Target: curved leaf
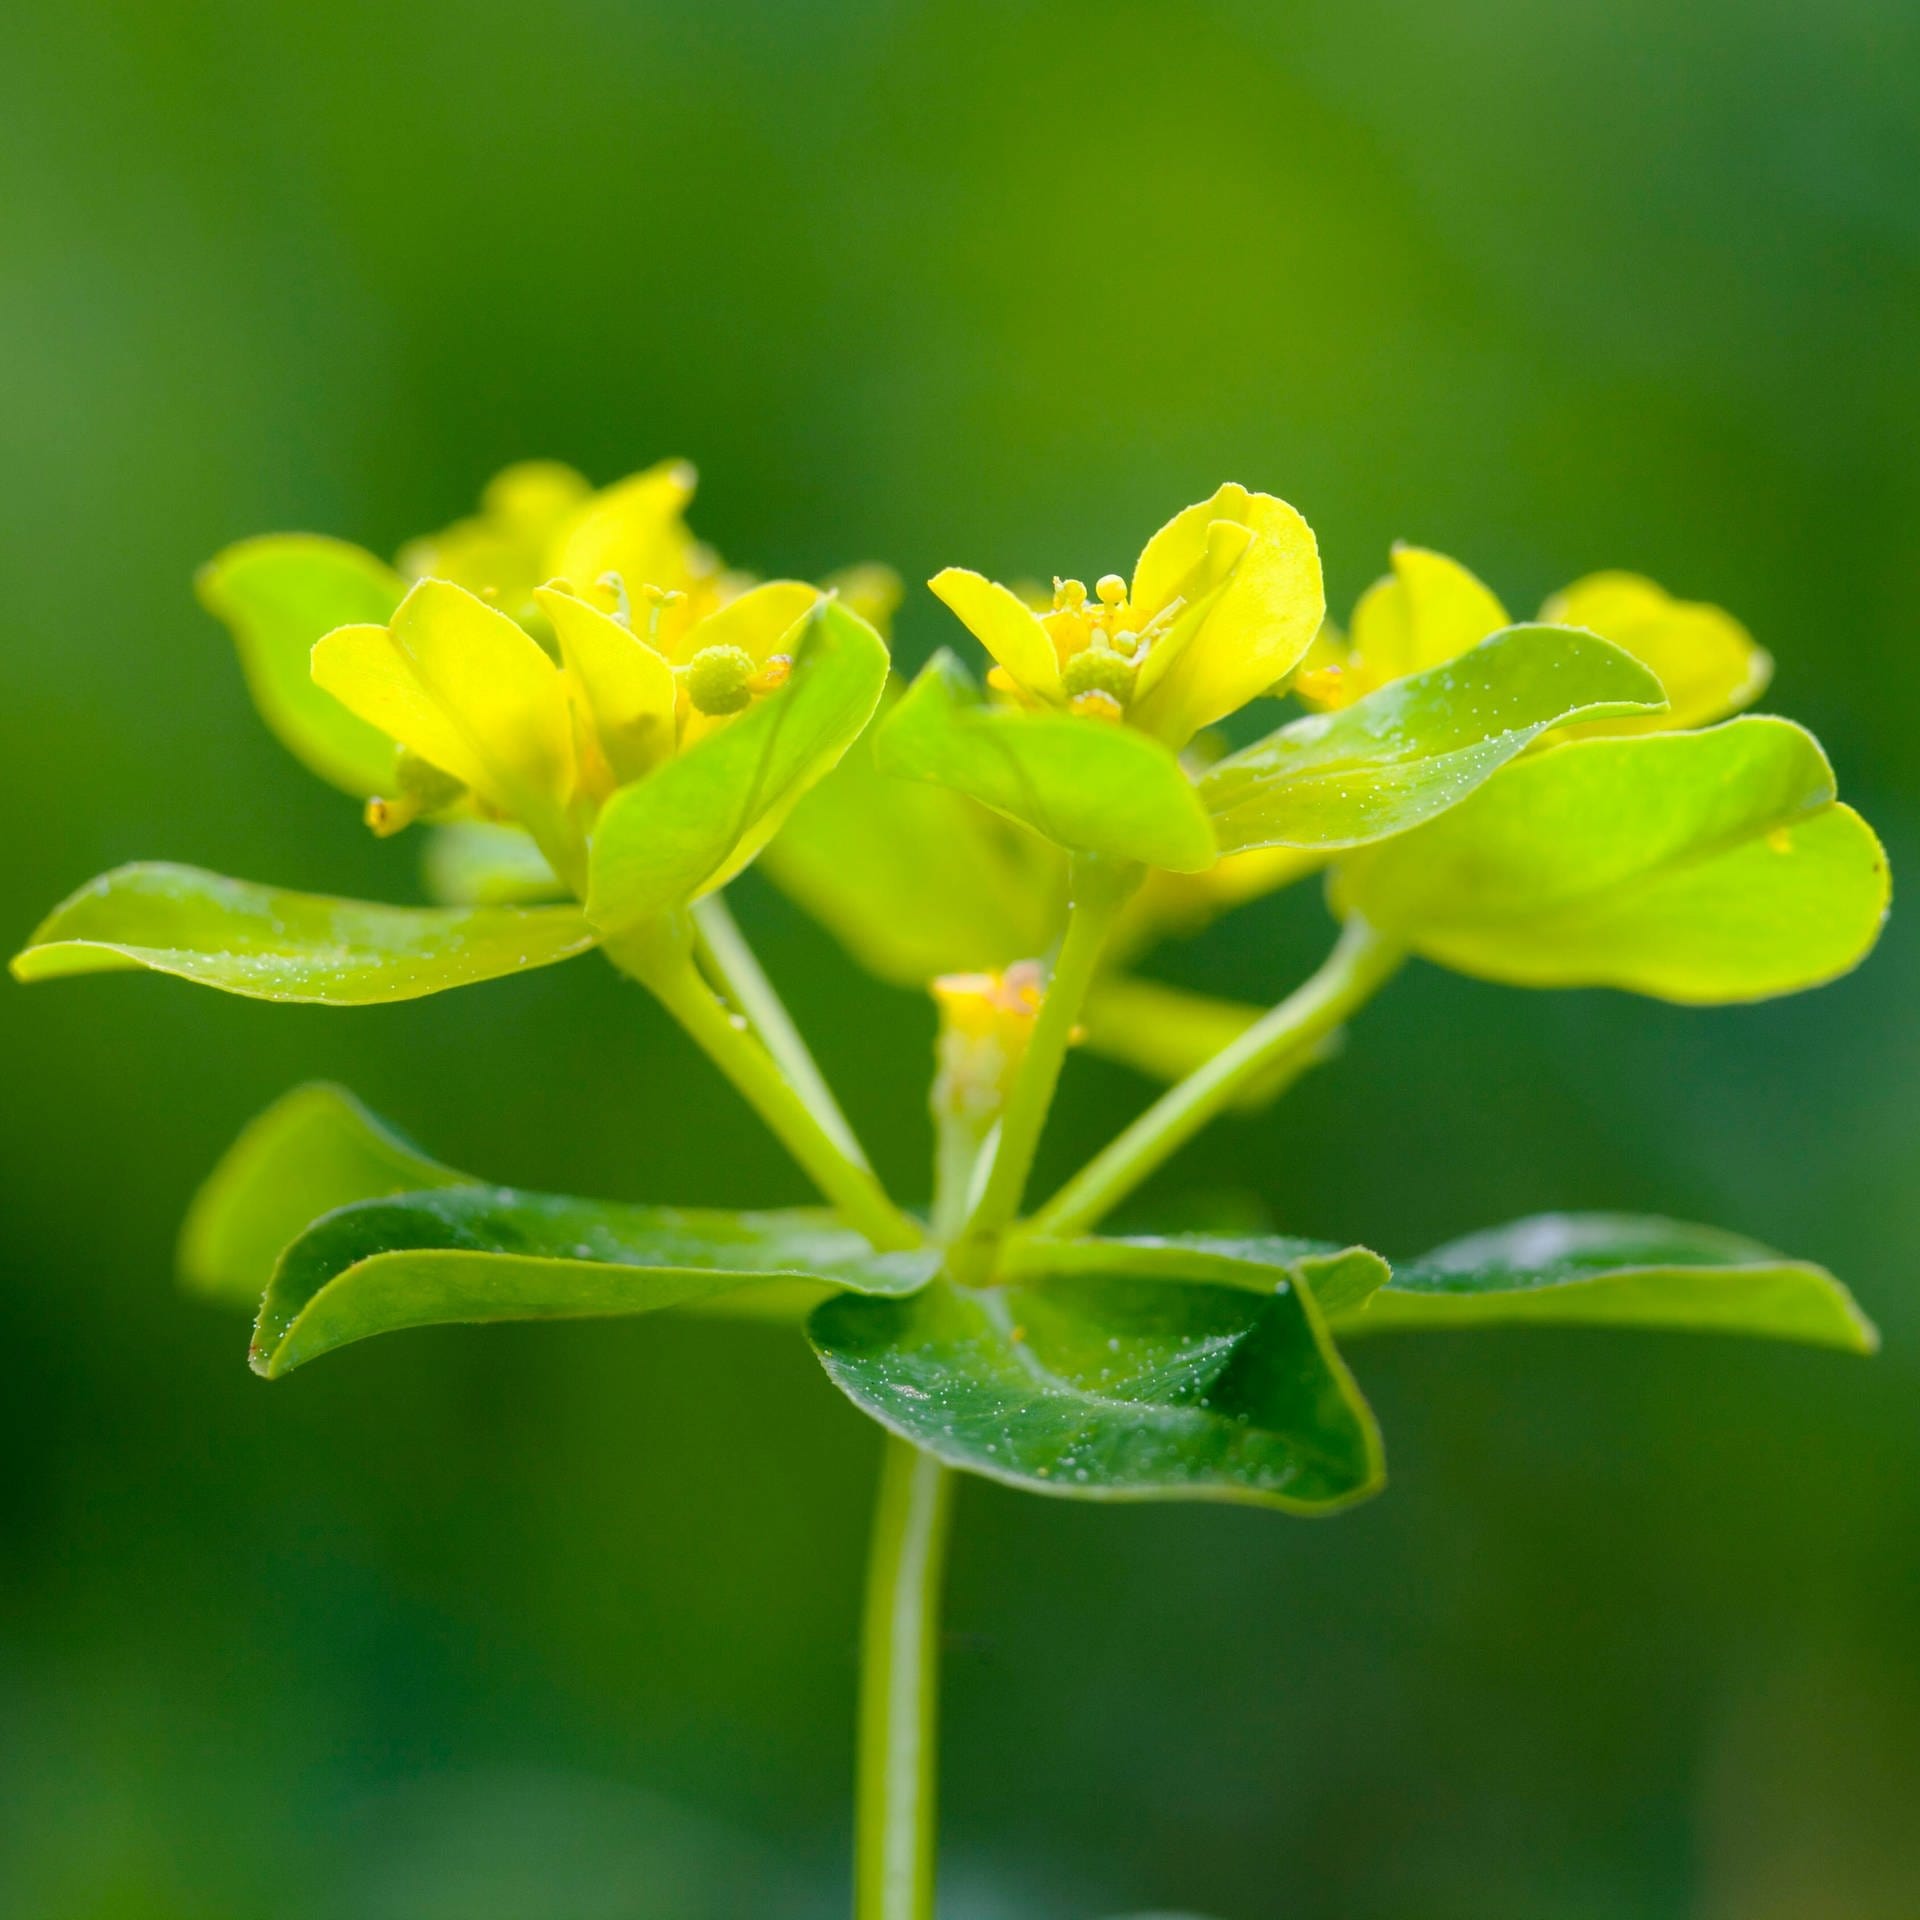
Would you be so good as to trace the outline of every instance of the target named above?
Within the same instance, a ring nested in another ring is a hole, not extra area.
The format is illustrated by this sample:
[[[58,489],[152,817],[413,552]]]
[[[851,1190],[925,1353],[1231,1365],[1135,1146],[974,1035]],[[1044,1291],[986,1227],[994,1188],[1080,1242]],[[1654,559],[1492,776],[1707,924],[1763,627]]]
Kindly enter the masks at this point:
[[[1308,715],[1211,767],[1198,783],[1225,853],[1270,846],[1346,849],[1405,831],[1455,805],[1550,728],[1572,719],[1608,719],[1655,712],[1666,704],[1659,680],[1627,652],[1588,632],[1523,624],[1494,633],[1460,657],[1391,683],[1337,712]]]
[[[588,910],[595,924],[611,932],[676,909],[731,878],[762,849],[809,787],[829,771],[863,730],[882,694],[888,669],[887,649],[873,629],[838,603],[825,601],[811,623],[789,683],[646,778],[615,793],[600,816],[594,835]]]
[[[1065,893],[1065,865],[1056,850],[951,789],[885,778],[874,768],[870,731],[800,803],[762,857],[761,869],[778,887],[829,929],[868,971],[902,986],[919,987],[942,973],[1002,969],[1014,961],[1046,953],[1057,937]]]
[[[1236,1501],[1305,1513],[1327,1512],[1374,1493],[1383,1481],[1379,1441],[1372,1417],[1323,1331],[1311,1295],[1288,1278],[1270,1276],[1266,1290],[1208,1279],[1204,1262],[1177,1275],[1065,1277],[1039,1285],[963,1290],[941,1280],[905,1300],[832,1299],[814,1311],[808,1329],[829,1376],[870,1416],[951,1465],[1039,1493],[1099,1500],[1185,1499]]]
[[[200,570],[195,583],[201,603],[231,631],[256,707],[283,744],[316,774],[361,799],[387,789],[393,776],[395,751],[392,739],[355,715],[311,679],[313,645],[336,627],[388,623],[406,590],[405,580],[370,554],[347,543],[314,535],[292,534],[250,538],[224,550]]]
[[[1323,1303],[1341,1334],[1468,1327],[1502,1323],[1554,1323],[1731,1333],[1872,1352],[1879,1336],[1843,1285],[1822,1266],[1789,1259],[1732,1233],[1663,1219],[1605,1214],[1546,1214],[1468,1236],[1395,1269],[1390,1284],[1359,1303]]]
[[[1531,986],[1612,986],[1685,1003],[1711,1004],[1759,999],[1820,984],[1853,968],[1873,946],[1885,915],[1889,884],[1885,856],[1867,823],[1833,799],[1832,773],[1816,741],[1801,728],[1775,718],[1744,718],[1707,731],[1582,740],[1515,762],[1454,810],[1407,835],[1352,856],[1335,879],[1335,903],[1428,959],[1487,979]]]
[[[1171,750],[1139,730],[1069,714],[1028,712],[990,706],[953,655],[942,651],[923,670],[875,737],[874,762],[881,774],[954,788],[1070,851],[1092,852],[1180,871],[1203,871],[1218,857],[1213,831],[1197,794]]]
[[[816,1288],[895,1294],[924,1284],[937,1257],[929,1251],[881,1254],[823,1210],[740,1213],[633,1206],[490,1187],[462,1186],[351,1205],[320,1219],[284,1252],[265,1296],[249,1357],[255,1371],[274,1379],[332,1350],[376,1334],[442,1324],[632,1315],[693,1303],[759,1282],[809,1282]]]
[[[182,1229],[178,1258],[183,1283],[212,1297],[257,1307],[283,1249],[324,1213],[364,1200],[468,1183],[466,1177],[422,1155],[343,1088],[324,1082],[296,1087],[249,1123],[197,1193]]]
[[[1184,1232],[1154,1235],[1047,1237],[1015,1237],[1005,1250],[1004,1271],[1011,1277],[1025,1279],[1094,1273],[1136,1275],[1241,1287],[1264,1293],[1298,1282],[1324,1314],[1347,1310],[1363,1302],[1390,1280],[1388,1262],[1366,1247],[1262,1233]]]
[[[599,938],[576,908],[408,909],[272,889],[183,866],[153,862],[119,868],[92,881],[55,910],[11,964],[15,978],[28,981],[107,971],[149,969],[255,999],[343,1006],[406,1000],[564,960],[591,949]]]

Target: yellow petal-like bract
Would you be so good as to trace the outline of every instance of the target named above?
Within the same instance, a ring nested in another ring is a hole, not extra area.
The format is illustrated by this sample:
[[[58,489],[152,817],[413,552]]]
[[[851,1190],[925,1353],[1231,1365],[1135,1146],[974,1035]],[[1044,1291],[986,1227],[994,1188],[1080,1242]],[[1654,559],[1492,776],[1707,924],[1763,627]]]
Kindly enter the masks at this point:
[[[1736,618],[1714,605],[1679,600],[1649,579],[1629,572],[1609,571],[1588,575],[1549,599],[1541,614],[1546,622],[1587,628],[1632,653],[1655,672],[1668,695],[1669,709],[1647,719],[1601,722],[1568,732],[1624,732],[1698,727],[1744,709],[1760,696],[1771,678],[1772,660]]]
[[[552,660],[519,624],[453,583],[427,579],[410,590],[387,627],[353,625],[330,632],[313,649],[314,680],[358,716],[465,784],[497,811],[521,819],[552,858],[574,863],[565,812],[574,787],[573,733],[566,684]]]

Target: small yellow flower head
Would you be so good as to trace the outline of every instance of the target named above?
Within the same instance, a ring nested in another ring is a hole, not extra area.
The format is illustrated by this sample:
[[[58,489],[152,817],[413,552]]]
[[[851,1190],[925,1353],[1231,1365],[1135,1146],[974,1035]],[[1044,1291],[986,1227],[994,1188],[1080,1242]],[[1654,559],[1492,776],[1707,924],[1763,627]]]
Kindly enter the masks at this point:
[[[933,1095],[936,1111],[987,1123],[997,1115],[1024,1057],[1044,996],[1044,974],[1038,962],[1022,961],[1002,971],[940,976],[930,984],[941,1021],[937,1049],[939,1068]]]
[[[947,569],[929,583],[998,662],[989,682],[1029,707],[1062,709],[1109,721],[1121,718],[1179,749],[1201,728],[1228,715],[1293,670],[1322,624],[1324,600],[1317,549],[1306,522],[1283,501],[1230,484],[1178,515],[1147,543],[1130,581],[1115,573],[1101,576],[1090,595],[1078,579],[1056,578],[1050,606],[1034,607],[1012,590],[964,569]]]

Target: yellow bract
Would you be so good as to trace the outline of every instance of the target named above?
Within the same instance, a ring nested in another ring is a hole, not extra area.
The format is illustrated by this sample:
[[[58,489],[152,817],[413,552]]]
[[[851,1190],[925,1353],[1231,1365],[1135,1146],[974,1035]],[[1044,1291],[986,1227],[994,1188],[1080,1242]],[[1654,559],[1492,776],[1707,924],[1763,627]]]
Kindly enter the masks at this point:
[[[517,618],[526,615],[534,589],[557,569],[551,564],[554,544],[562,529],[577,517],[594,492],[585,478],[561,462],[527,461],[502,470],[484,489],[479,513],[407,544],[398,557],[400,570],[410,577],[448,580],[490,598]]]
[[[1695,728],[1742,710],[1758,697],[1770,678],[1772,661],[1736,619],[1715,606],[1678,600],[1647,578],[1626,572],[1602,572],[1587,576],[1549,599],[1538,616],[1545,623],[1586,629],[1619,646],[1650,668],[1661,681],[1670,705],[1656,715],[1600,721],[1558,730],[1549,738]],[[1393,681],[1452,660],[1511,622],[1499,600],[1473,573],[1443,554],[1402,544],[1392,550],[1392,571],[1360,596],[1347,637],[1327,623],[1294,677],[1291,690],[1323,710],[1344,707]]]
[[[1392,548],[1390,574],[1370,585],[1356,605],[1347,639],[1325,628],[1295,678],[1295,690],[1318,707],[1341,708],[1393,681],[1453,659],[1511,622],[1497,598],[1467,569],[1443,554],[1401,543]]]
[[[574,765],[567,689],[558,668],[521,626],[456,584],[428,579],[411,588],[388,626],[360,625],[335,629],[313,651],[314,680],[356,715],[473,790],[493,811],[521,818],[536,835],[562,813],[572,796]]]
[[[1057,580],[1050,607],[1036,609],[1016,592],[965,569],[946,569],[929,583],[998,662],[991,684],[1031,705],[1067,708],[1093,717],[1130,722],[1178,748],[1289,673],[1305,652],[1324,616],[1324,599],[1317,548],[1307,523],[1284,501],[1231,484],[1177,515],[1147,543],[1131,580],[1105,575],[1091,594],[1079,580]]]
[[[1611,571],[1591,574],[1549,599],[1540,616],[1547,622],[1587,628],[1632,653],[1657,674],[1668,696],[1669,710],[1652,716],[1566,729],[1566,734],[1694,728],[1746,708],[1763,692],[1771,677],[1772,660],[1737,619],[1714,605],[1677,600],[1648,578],[1628,572]]]

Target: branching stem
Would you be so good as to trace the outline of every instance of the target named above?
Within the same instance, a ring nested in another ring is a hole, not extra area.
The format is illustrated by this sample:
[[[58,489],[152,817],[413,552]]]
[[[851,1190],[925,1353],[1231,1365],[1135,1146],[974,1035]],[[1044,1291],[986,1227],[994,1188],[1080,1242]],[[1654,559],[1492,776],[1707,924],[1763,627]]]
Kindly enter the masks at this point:
[[[742,1018],[734,1016],[701,976],[693,960],[691,932],[686,928],[663,925],[646,927],[607,944],[605,950],[616,965],[648,988],[748,1101],[846,1221],[884,1251],[918,1246],[924,1237],[918,1225],[896,1207],[867,1165],[850,1157],[825,1128]]]
[[[698,953],[709,972],[745,1017],[823,1130],[847,1158],[863,1168],[869,1165],[866,1154],[799,1030],[720,894],[712,893],[694,904],[692,911]]]
[[[954,1263],[960,1278],[971,1279],[990,1270],[997,1242],[1019,1209],[1069,1046],[1113,925],[1140,878],[1139,868],[1091,856],[1075,856],[1070,874],[1071,902],[1067,928],[1027,1050],[1007,1101],[986,1182],[954,1250]]]
[[[1163,1095],[1039,1209],[1022,1231],[1056,1237],[1086,1232],[1279,1059],[1327,1035],[1376,993],[1402,964],[1404,953],[1356,917],[1349,920],[1332,952],[1314,975],[1227,1047]]]

